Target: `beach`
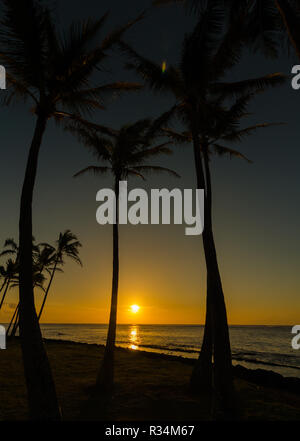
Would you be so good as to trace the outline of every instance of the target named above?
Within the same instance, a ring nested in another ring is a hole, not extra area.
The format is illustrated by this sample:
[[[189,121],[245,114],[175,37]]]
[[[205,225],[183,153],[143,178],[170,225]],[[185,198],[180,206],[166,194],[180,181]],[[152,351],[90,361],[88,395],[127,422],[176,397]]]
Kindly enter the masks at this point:
[[[114,421],[205,421],[210,419],[210,410],[205,399],[192,394],[187,387],[194,360],[154,353],[120,348],[116,348],[115,357],[116,362],[114,394],[105,414],[100,414],[99,409],[90,410],[89,414],[82,416],[82,412],[95,380],[104,349],[101,345],[50,340],[44,340],[52,368],[63,419],[69,421],[80,419]],[[238,366],[234,367],[235,383],[242,420],[300,420],[300,379],[286,379],[278,374],[262,370],[251,370]],[[26,393],[19,338],[8,340],[7,349],[1,352],[0,375],[1,404],[0,411],[0,420],[27,420],[27,408]]]

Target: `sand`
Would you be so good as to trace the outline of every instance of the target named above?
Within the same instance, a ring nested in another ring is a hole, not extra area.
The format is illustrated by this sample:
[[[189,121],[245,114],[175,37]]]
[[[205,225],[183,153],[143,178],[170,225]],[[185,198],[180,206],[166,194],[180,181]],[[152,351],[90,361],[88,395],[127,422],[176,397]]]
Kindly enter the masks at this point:
[[[201,421],[211,419],[207,400],[189,393],[188,384],[192,369],[192,361],[131,350],[116,348],[115,391],[105,416],[97,409],[84,419],[115,421]],[[48,340],[45,342],[56,384],[58,397],[64,420],[79,420],[80,412],[87,400],[96,376],[103,352],[103,346]],[[240,406],[243,420],[300,420],[300,393],[254,383],[237,377],[235,381]],[[26,394],[20,348],[18,338],[8,342],[8,349],[0,351],[1,362],[0,367],[0,420],[27,420]]]

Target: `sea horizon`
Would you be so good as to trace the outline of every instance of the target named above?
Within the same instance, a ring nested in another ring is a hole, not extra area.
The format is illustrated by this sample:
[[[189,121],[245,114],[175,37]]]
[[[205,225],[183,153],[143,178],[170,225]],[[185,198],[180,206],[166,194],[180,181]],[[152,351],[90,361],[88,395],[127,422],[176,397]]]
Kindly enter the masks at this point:
[[[286,377],[300,377],[299,351],[294,350],[291,345],[293,335],[290,325],[229,325],[233,365],[239,364],[247,368],[272,370]],[[196,359],[200,353],[204,330],[204,325],[178,324],[117,324],[116,346],[133,350],[150,352],[192,359]],[[41,323],[42,336],[46,339],[57,340],[88,344],[105,345],[106,341],[108,324],[101,324]]]

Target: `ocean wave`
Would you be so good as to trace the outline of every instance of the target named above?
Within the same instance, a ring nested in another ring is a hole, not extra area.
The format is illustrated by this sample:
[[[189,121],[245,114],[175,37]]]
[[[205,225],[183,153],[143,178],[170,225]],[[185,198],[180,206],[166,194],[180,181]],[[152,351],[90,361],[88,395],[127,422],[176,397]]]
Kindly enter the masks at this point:
[[[276,367],[289,368],[300,370],[300,367],[298,366],[286,364],[277,363],[269,361],[260,360],[255,358],[239,357],[233,355],[232,358],[233,360],[238,361],[242,361],[255,364],[259,364],[272,366]]]
[[[153,349],[158,350],[162,350],[168,352],[173,352],[192,353],[196,353],[199,351],[196,349],[184,349],[181,347],[176,346],[176,347],[158,345],[148,344],[137,344],[138,347],[143,348]]]

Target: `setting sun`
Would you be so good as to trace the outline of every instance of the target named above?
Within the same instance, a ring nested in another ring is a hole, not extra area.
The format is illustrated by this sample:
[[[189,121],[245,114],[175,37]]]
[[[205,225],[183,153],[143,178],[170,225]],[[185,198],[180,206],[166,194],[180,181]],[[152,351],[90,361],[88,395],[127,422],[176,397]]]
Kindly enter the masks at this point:
[[[139,310],[140,308],[141,307],[135,304],[133,305],[132,306],[131,304],[130,309],[132,313],[137,313]]]

